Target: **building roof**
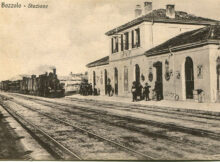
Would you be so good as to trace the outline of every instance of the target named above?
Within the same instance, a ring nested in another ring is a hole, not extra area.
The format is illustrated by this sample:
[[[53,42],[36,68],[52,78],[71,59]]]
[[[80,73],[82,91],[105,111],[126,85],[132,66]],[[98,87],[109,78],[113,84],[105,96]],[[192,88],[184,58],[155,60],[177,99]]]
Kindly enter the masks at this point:
[[[104,57],[100,59],[90,63],[86,65],[88,68],[94,67],[98,66],[105,65],[109,64],[109,56],[105,56],[107,57]]]
[[[58,78],[59,80],[64,81],[81,81],[82,79],[86,79],[87,77],[87,75],[80,73],[73,74],[72,71],[70,74],[65,76],[60,76],[59,74]]]
[[[58,76],[58,79],[61,81],[80,81],[83,79],[81,77],[77,77],[65,76]]]
[[[121,31],[122,31],[133,26],[141,23],[145,21],[148,22],[156,22],[169,23],[188,24],[192,24],[205,25],[214,24],[219,21],[216,20],[200,17],[195,16],[182,11],[175,11],[175,18],[168,18],[166,15],[166,9],[157,9],[147,14],[137,18],[127,23],[120,26],[105,33],[105,34],[109,36]]]
[[[158,55],[160,54],[164,54],[170,52],[178,51],[186,49],[193,48],[200,46],[202,46],[208,44],[219,44],[220,36],[220,25],[210,25],[203,28],[197,29],[192,31],[186,32],[176,36],[177,37],[172,38],[165,42],[145,52],[145,55],[149,57],[150,56]]]

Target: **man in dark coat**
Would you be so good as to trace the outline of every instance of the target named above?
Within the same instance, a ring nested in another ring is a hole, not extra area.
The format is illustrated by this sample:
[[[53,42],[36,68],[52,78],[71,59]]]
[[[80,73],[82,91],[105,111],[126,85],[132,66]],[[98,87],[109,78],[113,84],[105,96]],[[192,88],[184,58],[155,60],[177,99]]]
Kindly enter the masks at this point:
[[[150,87],[152,87],[147,84],[149,83],[145,83],[143,94],[145,99],[146,99],[146,101],[150,100],[149,95],[150,91]]]
[[[161,100],[162,98],[162,90],[161,92],[162,86],[161,88],[162,84],[160,82],[156,81],[155,83],[155,87],[154,90],[156,94],[156,97],[157,101]]]
[[[112,90],[111,81],[112,80],[108,79],[107,86],[107,93],[110,97],[112,94],[111,95]]]

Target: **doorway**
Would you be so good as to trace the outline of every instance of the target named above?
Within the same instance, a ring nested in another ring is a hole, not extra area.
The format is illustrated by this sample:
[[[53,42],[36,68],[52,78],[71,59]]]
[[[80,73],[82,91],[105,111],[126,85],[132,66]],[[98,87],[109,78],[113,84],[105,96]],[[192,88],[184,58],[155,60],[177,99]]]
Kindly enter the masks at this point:
[[[218,57],[216,63],[217,63],[216,67],[217,81],[217,102],[220,102],[220,57]]]
[[[93,72],[93,87],[95,87],[96,83],[96,74],[94,70]]]
[[[185,63],[185,78],[186,94],[186,99],[193,99],[194,82],[194,76],[193,63],[192,59],[189,57],[187,57]]]
[[[114,81],[115,85],[115,90],[114,88],[115,95],[118,95],[118,71],[116,67],[114,70],[114,79],[115,77]]]
[[[140,83],[140,68],[138,64],[136,64],[135,67],[135,79],[136,83]]]
[[[159,97],[161,101],[163,98],[163,79],[162,75],[163,77],[162,68],[162,62],[159,61],[153,64],[155,65],[153,65],[156,69],[156,80],[155,84],[157,84],[156,88],[157,87],[158,88],[157,92],[158,92],[160,97]]]
[[[108,80],[107,75],[107,70],[105,68],[104,73],[104,81],[105,91],[105,95],[107,95],[107,84]]]

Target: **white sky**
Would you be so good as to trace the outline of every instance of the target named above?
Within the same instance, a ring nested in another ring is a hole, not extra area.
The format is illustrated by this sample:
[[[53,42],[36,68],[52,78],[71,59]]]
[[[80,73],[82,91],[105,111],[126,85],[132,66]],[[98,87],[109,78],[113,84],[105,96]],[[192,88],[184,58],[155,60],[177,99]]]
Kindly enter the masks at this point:
[[[18,2],[22,4],[27,4],[31,2],[50,5],[48,9],[30,9],[26,8],[18,9],[4,9],[0,8],[0,80],[11,78],[19,74],[25,74],[33,72],[41,66],[56,66],[58,75],[65,75],[71,72],[75,73],[87,71],[85,65],[90,62],[105,56],[109,54],[109,43],[107,37],[104,33],[112,29],[117,26],[121,25],[134,18],[134,9],[136,4],[140,4],[143,6],[144,0],[0,0],[0,2]],[[211,18],[220,20],[220,0],[153,0],[153,9],[164,8],[167,3],[175,3],[176,10],[181,10],[199,16]]]

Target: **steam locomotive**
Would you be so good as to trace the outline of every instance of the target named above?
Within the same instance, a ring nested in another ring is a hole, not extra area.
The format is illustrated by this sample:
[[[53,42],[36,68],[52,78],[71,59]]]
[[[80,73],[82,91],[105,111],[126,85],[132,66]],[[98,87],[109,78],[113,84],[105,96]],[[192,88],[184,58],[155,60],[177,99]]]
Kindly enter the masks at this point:
[[[31,77],[23,77],[22,80],[17,80],[13,81],[9,80],[3,81],[0,83],[0,89],[4,91],[21,93],[23,94],[27,94],[45,97],[52,97],[50,98],[57,97],[63,97],[65,92],[63,85],[60,82],[57,77],[56,73],[56,69],[53,69],[53,72],[43,74],[38,76],[38,77],[35,75],[31,75]]]

